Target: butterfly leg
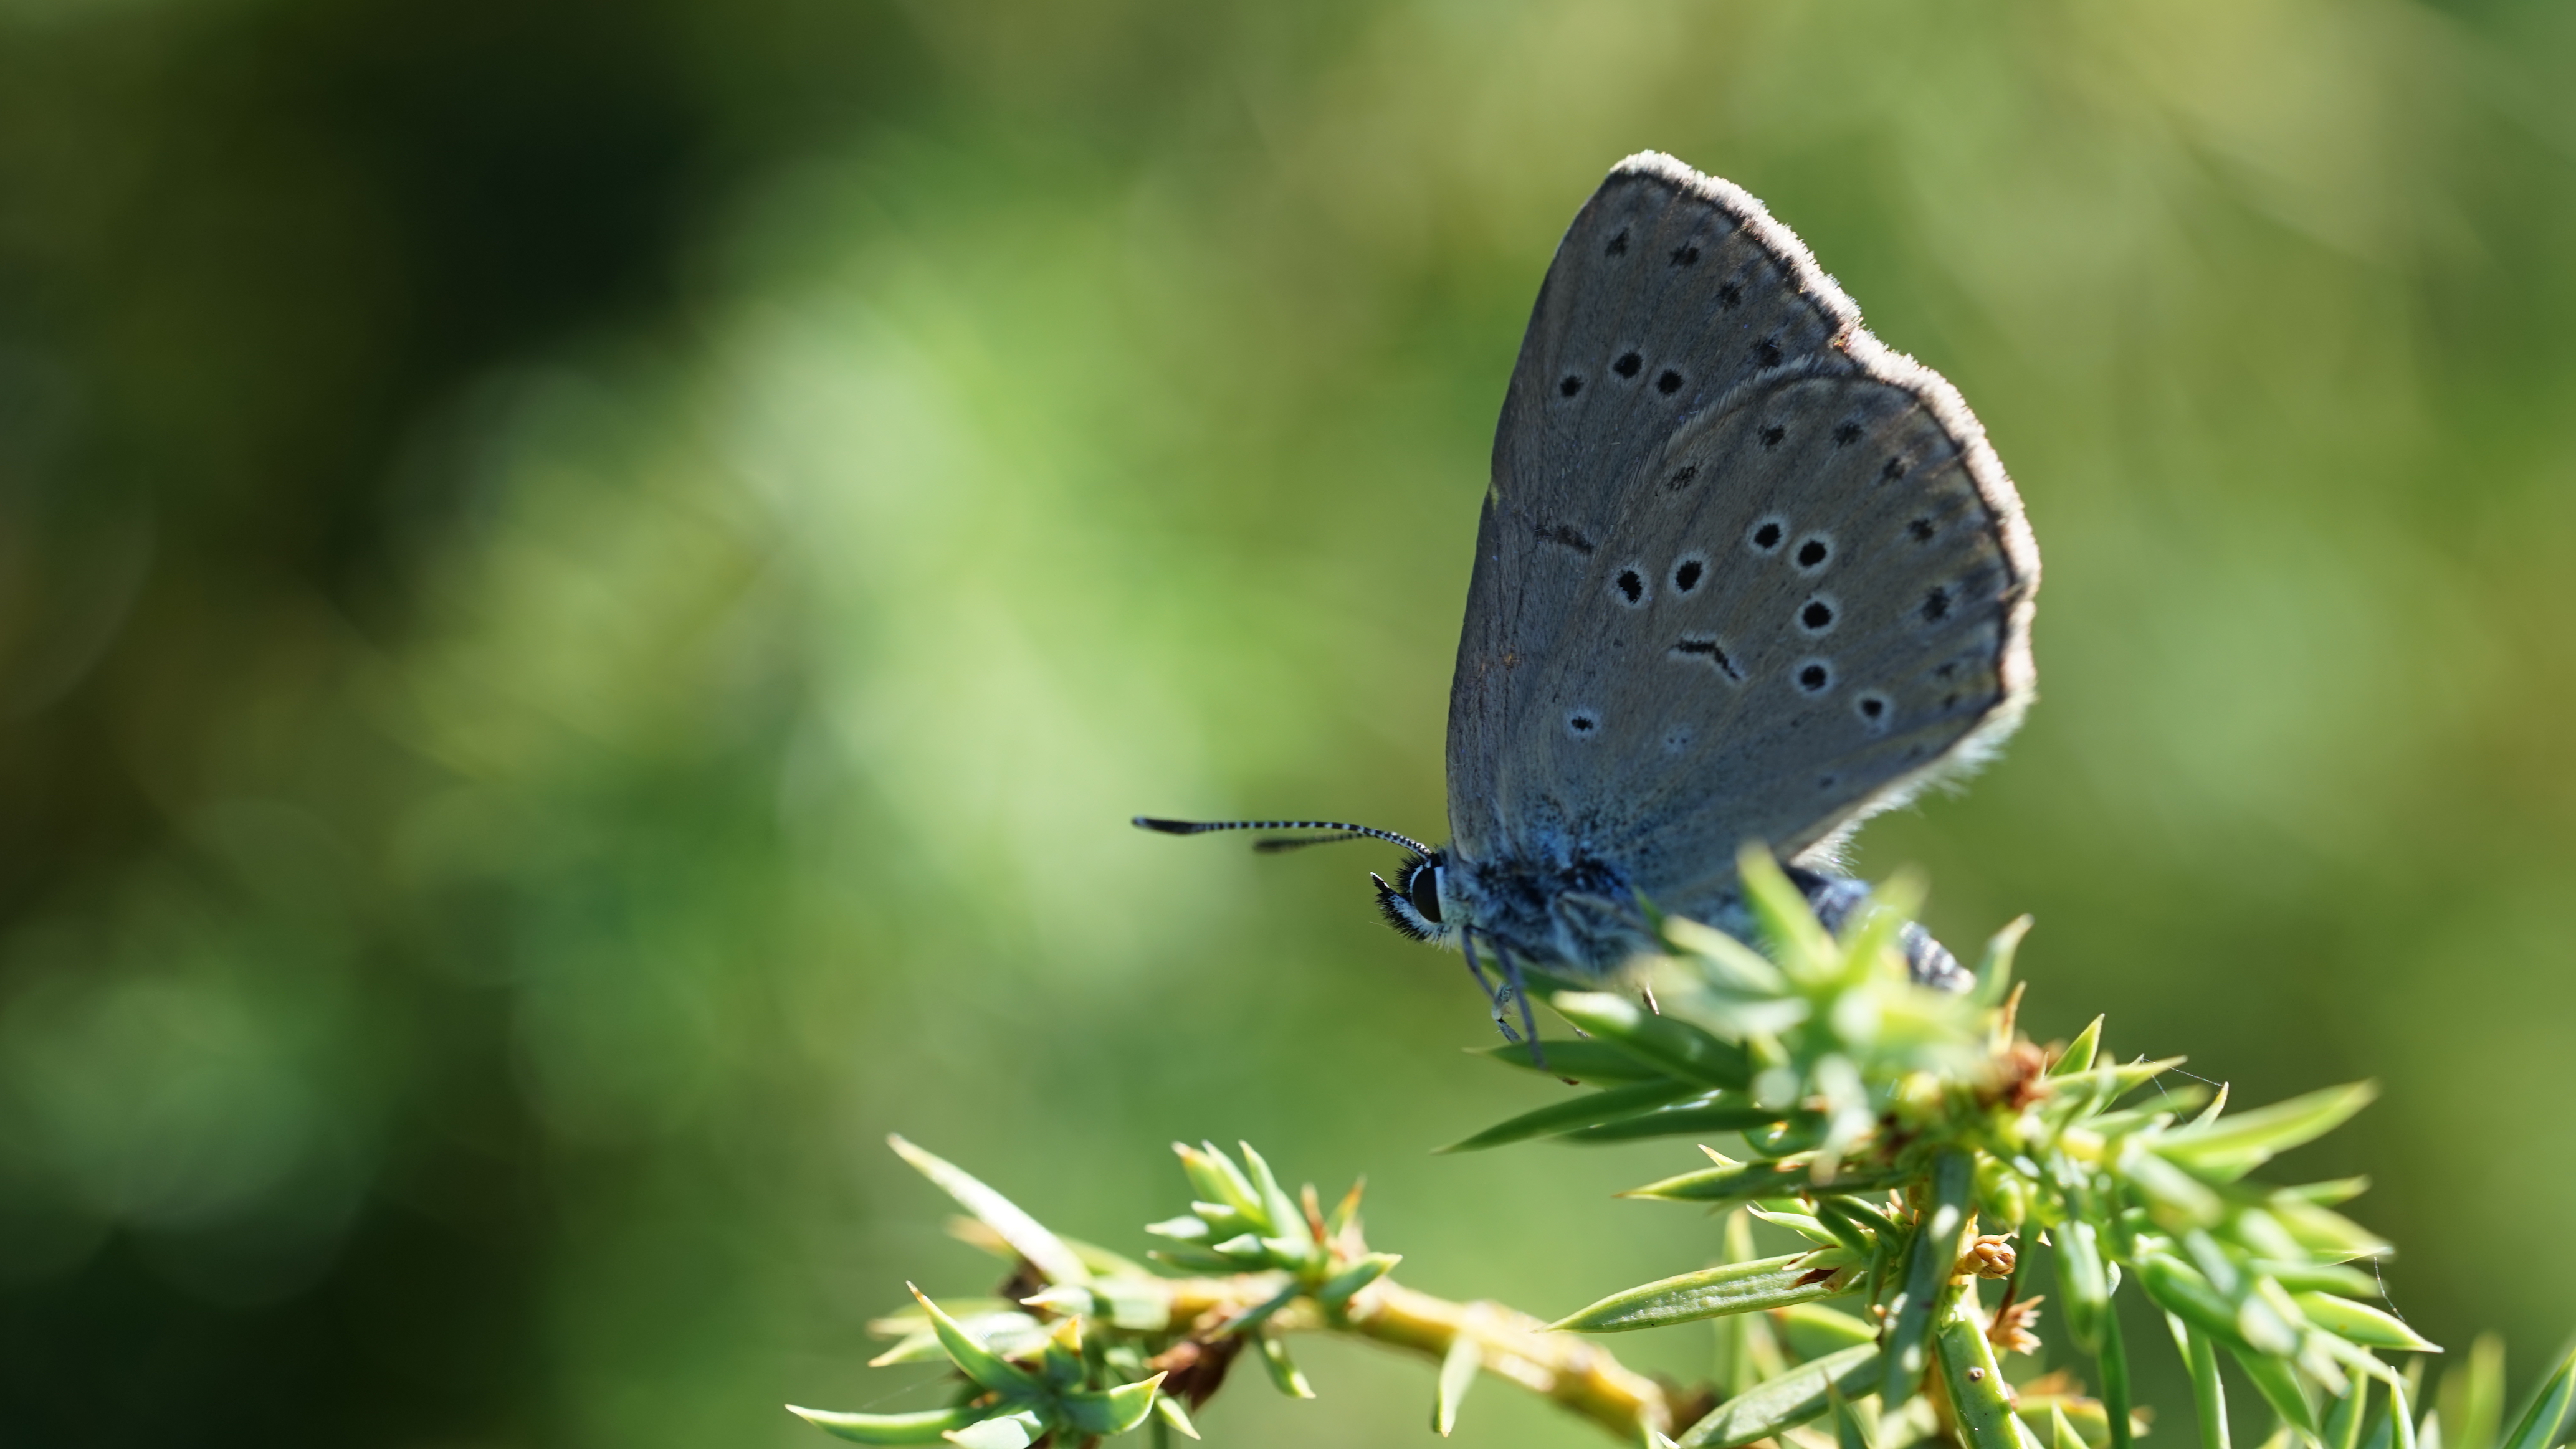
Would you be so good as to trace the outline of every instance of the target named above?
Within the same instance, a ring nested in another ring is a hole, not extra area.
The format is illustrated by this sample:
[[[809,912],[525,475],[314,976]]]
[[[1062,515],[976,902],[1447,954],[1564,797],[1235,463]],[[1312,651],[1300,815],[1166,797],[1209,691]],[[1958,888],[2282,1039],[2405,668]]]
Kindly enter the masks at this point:
[[[1517,1000],[1523,1027],[1532,1048],[1532,1063],[1536,1068],[1545,1069],[1544,1056],[1524,980],[1518,963],[1505,948],[1496,942],[1495,952],[1506,979],[1506,990],[1511,997]],[[1504,1029],[1507,1038],[1511,1033],[1507,1025]],[[1497,1001],[1498,1014],[1502,1004]]]
[[[1468,966],[1479,988],[1488,997],[1494,1022],[1507,1041],[1519,1041],[1506,1019],[1505,1004],[1508,986],[1498,989],[1487,976],[1478,958],[1475,933],[1471,931],[1461,931],[1461,942]],[[1497,946],[1498,961],[1509,961]]]

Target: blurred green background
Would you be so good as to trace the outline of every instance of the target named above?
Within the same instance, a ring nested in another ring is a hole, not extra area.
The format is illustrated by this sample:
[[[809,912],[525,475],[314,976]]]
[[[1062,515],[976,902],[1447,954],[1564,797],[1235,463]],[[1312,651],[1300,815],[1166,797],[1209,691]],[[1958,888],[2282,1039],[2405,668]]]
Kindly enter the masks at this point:
[[[0,0],[0,1439],[22,1445],[648,1446],[823,1443],[776,1406],[918,1403],[922,1371],[861,1367],[900,1284],[984,1292],[991,1265],[939,1235],[945,1205],[880,1145],[899,1128],[1080,1235],[1126,1248],[1185,1197],[1168,1139],[1249,1136],[1293,1177],[1370,1176],[1373,1235],[1418,1286],[1556,1313],[1714,1252],[1708,1219],[1606,1193],[1680,1167],[1679,1146],[1425,1155],[1548,1091],[1459,1053],[1492,1037],[1459,965],[1376,924],[1360,846],[1277,860],[1129,831],[1129,813],[1324,813],[1438,835],[1445,693],[1494,413],[1537,282],[1566,221],[1616,158],[1652,146],[1746,185],[1803,234],[1884,336],[1963,388],[2022,486],[2044,553],[2041,706],[1975,790],[1875,824],[1860,863],[1931,871],[1934,926],[1962,950],[2027,909],[2033,1025],[2061,1037],[2105,1009],[2114,1051],[2184,1052],[2251,1102],[2367,1074],[2388,1099],[2293,1167],[2375,1175],[2358,1215],[2399,1239],[2395,1302],[2438,1340],[2504,1329],[2525,1372],[2576,1323],[2576,954],[2566,927],[2576,844],[2576,8],[2383,0],[1308,5],[770,0]],[[1242,1383],[1201,1420],[1229,1445],[1425,1442],[1424,1368],[1318,1345],[1315,1404]],[[1488,1388],[1459,1431],[1470,1445],[1589,1443],[1590,1430]],[[1616,1347],[1689,1373],[1707,1342],[1680,1330]]]

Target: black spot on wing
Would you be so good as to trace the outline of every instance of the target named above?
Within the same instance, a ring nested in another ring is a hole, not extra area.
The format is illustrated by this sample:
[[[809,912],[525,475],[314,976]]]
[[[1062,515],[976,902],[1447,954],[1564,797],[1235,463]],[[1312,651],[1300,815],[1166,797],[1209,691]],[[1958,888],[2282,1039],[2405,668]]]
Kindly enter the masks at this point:
[[[1684,635],[1672,648],[1672,656],[1683,660],[1704,659],[1729,681],[1741,683],[1745,675],[1716,639]]]
[[[1579,531],[1567,523],[1538,524],[1535,529],[1536,537],[1543,542],[1553,543],[1571,549],[1579,554],[1588,555],[1594,552],[1596,545]]]

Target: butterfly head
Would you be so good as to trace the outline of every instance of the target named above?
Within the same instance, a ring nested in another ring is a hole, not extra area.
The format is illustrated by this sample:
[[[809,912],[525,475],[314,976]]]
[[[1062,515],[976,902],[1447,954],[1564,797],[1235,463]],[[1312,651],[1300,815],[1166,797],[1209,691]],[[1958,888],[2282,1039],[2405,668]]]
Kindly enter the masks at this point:
[[[1403,935],[1418,941],[1445,942],[1456,928],[1445,922],[1441,898],[1447,863],[1446,850],[1415,851],[1396,874],[1393,882],[1371,872],[1380,911],[1389,925]]]

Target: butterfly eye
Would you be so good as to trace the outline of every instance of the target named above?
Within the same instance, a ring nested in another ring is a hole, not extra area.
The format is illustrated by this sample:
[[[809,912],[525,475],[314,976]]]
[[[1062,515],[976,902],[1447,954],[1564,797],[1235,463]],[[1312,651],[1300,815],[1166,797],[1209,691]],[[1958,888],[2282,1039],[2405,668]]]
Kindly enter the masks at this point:
[[[1417,912],[1426,920],[1436,924],[1442,921],[1439,891],[1442,868],[1432,860],[1426,860],[1416,864],[1406,876],[1406,897]]]

